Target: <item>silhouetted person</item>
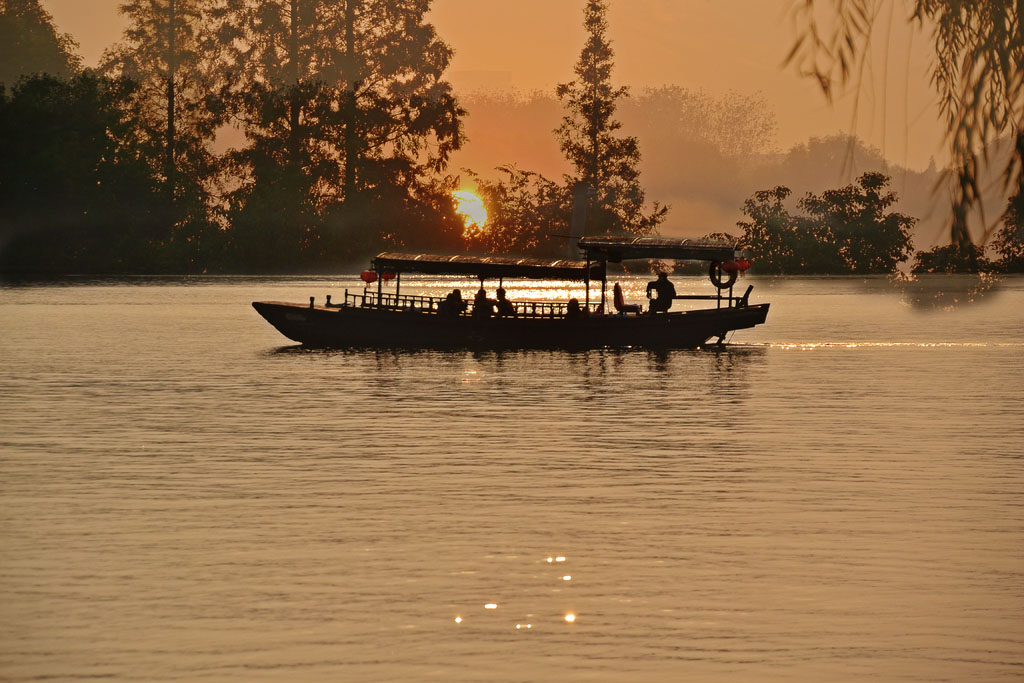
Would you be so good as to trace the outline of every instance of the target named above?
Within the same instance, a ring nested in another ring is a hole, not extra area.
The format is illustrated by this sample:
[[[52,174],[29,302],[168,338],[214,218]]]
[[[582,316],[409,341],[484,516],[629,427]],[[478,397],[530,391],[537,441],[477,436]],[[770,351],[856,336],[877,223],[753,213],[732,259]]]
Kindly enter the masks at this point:
[[[581,307],[577,298],[571,298],[568,302],[566,312],[566,319],[579,319],[583,317],[583,313]]]
[[[497,298],[495,302],[498,317],[517,317],[517,313],[512,302],[506,298],[506,290],[503,288],[499,288],[496,292]]]
[[[665,312],[669,309],[676,294],[673,284],[669,281],[665,272],[658,272],[658,279],[647,284],[647,297],[651,298],[652,289],[656,294],[656,298],[652,299],[649,309],[650,313]]]
[[[489,318],[493,313],[496,302],[487,298],[485,289],[481,287],[476,294],[474,299],[473,316],[479,318]]]
[[[460,290],[456,288],[446,296],[445,300],[439,305],[438,312],[441,315],[456,317],[466,310],[467,304],[462,298]]]

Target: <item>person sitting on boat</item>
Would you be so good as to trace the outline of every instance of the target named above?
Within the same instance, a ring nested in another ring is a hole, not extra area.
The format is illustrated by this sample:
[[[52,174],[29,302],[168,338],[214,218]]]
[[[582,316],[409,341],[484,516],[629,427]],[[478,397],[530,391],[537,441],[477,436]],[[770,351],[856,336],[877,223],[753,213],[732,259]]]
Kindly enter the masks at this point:
[[[574,297],[568,301],[566,312],[566,319],[579,319],[585,316],[582,310],[578,299]]]
[[[480,318],[489,318],[493,314],[496,303],[495,301],[487,298],[486,291],[482,286],[476,294],[474,299],[473,316]]]
[[[671,305],[676,293],[675,289],[672,283],[668,280],[666,272],[662,271],[658,273],[658,279],[654,281],[649,282],[646,289],[647,297],[651,298],[652,289],[656,294],[656,298],[652,299],[649,309],[650,313],[667,312]]]
[[[497,317],[517,317],[517,313],[514,304],[506,298],[506,290],[500,286],[496,292],[497,298],[495,302]]]
[[[467,303],[462,299],[461,290],[456,288],[446,296],[445,300],[438,305],[438,314],[455,317],[467,309]]]

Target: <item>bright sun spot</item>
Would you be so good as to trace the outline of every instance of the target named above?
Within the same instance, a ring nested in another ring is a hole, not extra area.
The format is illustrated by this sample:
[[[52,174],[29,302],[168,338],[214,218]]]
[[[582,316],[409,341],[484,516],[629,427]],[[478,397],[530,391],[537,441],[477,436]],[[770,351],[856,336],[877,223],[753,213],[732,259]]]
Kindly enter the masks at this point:
[[[487,223],[487,211],[480,197],[468,190],[459,190],[452,193],[456,206],[456,212],[463,217],[464,224],[467,232],[481,232]]]

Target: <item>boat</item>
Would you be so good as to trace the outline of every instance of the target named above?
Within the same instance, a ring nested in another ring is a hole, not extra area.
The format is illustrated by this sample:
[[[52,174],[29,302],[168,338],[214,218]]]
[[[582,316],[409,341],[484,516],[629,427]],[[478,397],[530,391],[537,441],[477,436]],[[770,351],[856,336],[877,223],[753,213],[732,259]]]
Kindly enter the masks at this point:
[[[578,349],[612,347],[689,348],[704,346],[711,340],[721,344],[730,332],[765,323],[770,304],[751,304],[751,285],[741,294],[733,293],[738,273],[750,265],[731,244],[659,237],[582,237],[577,245],[582,260],[551,260],[493,256],[413,254],[385,252],[376,256],[362,278],[367,283],[361,291],[345,291],[342,302],[332,302],[330,295],[319,305],[312,296],[307,304],[266,301],[252,302],[257,312],[286,337],[309,347],[515,348],[563,348]],[[617,282],[608,301],[608,264],[638,259],[664,259],[706,262],[714,293],[674,296],[676,300],[704,302],[705,306],[654,313],[625,303]],[[401,293],[402,274],[459,275],[479,279],[482,289],[488,280],[497,280],[500,289],[505,279],[567,280],[585,283],[584,302],[514,301],[506,315],[497,315],[493,299],[447,306],[444,298]],[[382,284],[394,279],[395,291],[386,291]]]

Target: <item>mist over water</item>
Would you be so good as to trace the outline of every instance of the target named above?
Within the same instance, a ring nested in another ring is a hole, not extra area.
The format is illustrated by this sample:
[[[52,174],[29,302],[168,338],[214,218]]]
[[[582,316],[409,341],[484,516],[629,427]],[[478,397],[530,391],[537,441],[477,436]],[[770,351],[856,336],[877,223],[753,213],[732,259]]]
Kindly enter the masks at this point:
[[[313,351],[291,345],[252,310],[251,300],[308,301],[359,289],[356,277],[86,281],[0,289],[3,369],[0,380],[0,679],[496,681],[774,680],[1003,681],[1024,676],[1024,447],[1024,279],[1012,278],[978,304],[943,313],[914,311],[882,280],[847,278],[756,280],[751,302],[772,302],[767,325],[735,333],[727,348],[690,351],[489,352]],[[505,283],[511,299],[577,296],[575,288]],[[472,281],[408,281],[402,290],[437,294]],[[704,278],[674,278],[679,293],[707,291]],[[628,296],[639,301],[647,277],[623,276]]]

